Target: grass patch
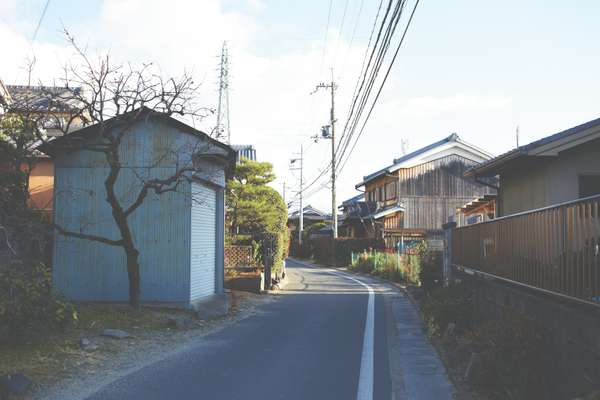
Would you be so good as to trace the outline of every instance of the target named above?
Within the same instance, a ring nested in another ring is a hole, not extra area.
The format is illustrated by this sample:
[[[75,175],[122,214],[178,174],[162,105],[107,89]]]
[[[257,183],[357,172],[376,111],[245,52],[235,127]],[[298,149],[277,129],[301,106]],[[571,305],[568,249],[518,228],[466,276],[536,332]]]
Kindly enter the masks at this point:
[[[167,317],[173,315],[184,315],[190,313],[185,310],[145,307],[135,310],[126,305],[114,304],[76,304],[79,318],[76,325],[72,326],[61,332],[46,334],[38,332],[29,339],[22,343],[12,344],[0,344],[0,375],[17,372],[21,372],[38,384],[42,384],[66,375],[74,368],[85,366],[92,366],[119,351],[120,347],[123,343],[109,339],[103,341],[99,350],[95,352],[86,352],[80,348],[79,342],[80,338],[95,338],[105,329],[109,328],[125,330],[134,336],[150,331],[168,331]]]

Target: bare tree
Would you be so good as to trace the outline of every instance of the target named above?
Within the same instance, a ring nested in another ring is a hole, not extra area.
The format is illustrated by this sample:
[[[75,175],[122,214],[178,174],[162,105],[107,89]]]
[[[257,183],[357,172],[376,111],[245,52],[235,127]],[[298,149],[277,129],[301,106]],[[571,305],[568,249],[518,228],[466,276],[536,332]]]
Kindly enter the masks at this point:
[[[66,38],[75,52],[77,62],[65,66],[61,84],[69,90],[58,91],[47,90],[48,105],[44,111],[32,112],[35,127],[32,131],[39,143],[51,143],[56,135],[63,135],[71,150],[83,150],[102,154],[109,171],[104,181],[106,200],[110,206],[113,221],[118,229],[119,237],[113,238],[68,229],[55,223],[53,227],[60,235],[97,242],[122,248],[125,254],[129,285],[129,304],[137,308],[140,303],[140,275],[139,252],[136,246],[128,218],[144,203],[150,193],[159,195],[168,192],[177,191],[183,181],[189,180],[198,167],[191,157],[182,157],[183,161],[169,177],[158,177],[135,174],[139,181],[132,196],[125,198],[117,193],[116,185],[123,168],[120,152],[121,145],[136,123],[141,120],[169,116],[186,117],[190,122],[206,116],[212,111],[195,105],[198,87],[186,72],[180,78],[162,79],[152,64],[144,64],[139,67],[129,65],[113,65],[108,55],[93,61],[69,32],[65,29]],[[70,133],[82,125],[94,125],[94,140],[75,140],[78,136]],[[165,157],[178,157],[177,153],[184,151],[194,154],[202,153],[203,149],[197,148],[179,149],[165,149]]]

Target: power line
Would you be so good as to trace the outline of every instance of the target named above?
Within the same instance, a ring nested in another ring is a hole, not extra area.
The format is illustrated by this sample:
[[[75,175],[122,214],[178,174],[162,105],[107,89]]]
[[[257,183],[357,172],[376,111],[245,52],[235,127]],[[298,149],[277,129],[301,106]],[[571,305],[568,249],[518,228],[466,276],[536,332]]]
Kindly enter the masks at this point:
[[[31,39],[31,46],[35,42],[37,35],[47,11],[50,1],[51,0],[47,0],[44,7],[41,15],[39,19]]]
[[[349,0],[346,0],[343,13],[339,31],[336,45],[336,49],[334,55],[332,63],[332,66],[335,66],[335,64],[339,50],[340,43],[343,32],[347,11],[349,3]]]
[[[377,64],[379,58],[381,58],[381,47],[379,45],[383,29],[384,29],[393,1],[389,0],[388,4],[375,41],[366,66],[362,70],[357,81],[358,90],[355,89],[354,98],[351,105],[341,138],[342,144],[337,148],[341,150],[343,154],[352,135],[354,127],[364,108],[364,104],[368,96],[372,80],[374,79],[375,67],[371,67],[375,57],[375,64]],[[382,4],[381,2],[373,29],[371,33],[371,41]],[[358,102],[358,107],[356,113],[355,112]],[[365,90],[365,82],[367,85]],[[368,46],[367,51],[368,54]]]
[[[352,32],[352,34],[348,45],[348,49],[345,55],[344,60],[342,64],[341,71],[338,76],[341,78],[345,69],[345,67],[347,63],[348,54],[351,50],[352,48],[353,42],[355,38],[357,28],[362,12],[364,4],[364,0],[361,0],[361,1],[357,15]]]
[[[346,123],[346,129],[349,125],[351,127],[345,130],[344,135],[345,142],[340,146],[341,150],[338,156],[341,161],[355,132],[369,99],[372,90],[386,55],[393,36],[401,17],[405,2],[404,0],[398,2],[396,5],[382,37],[382,33],[393,2],[390,0],[380,28],[378,34],[369,62],[362,77],[362,81],[357,95],[354,100],[349,114],[349,118]],[[358,100],[359,102],[356,113],[354,113],[354,109]],[[380,39],[382,39],[381,45],[377,48]],[[375,61],[372,63],[374,54],[377,53],[375,57]]]
[[[369,40],[361,68],[361,73],[358,75],[362,75],[363,71],[364,71],[366,59],[368,55],[370,46],[377,24],[383,3],[383,0],[380,0],[376,16],[375,21],[371,30]],[[306,191],[319,182],[320,179],[330,172],[331,168],[331,164],[327,163],[324,168],[321,169],[314,178],[310,179],[310,183],[304,186],[304,190]],[[354,92],[356,93],[360,79],[359,79],[356,84]],[[321,189],[325,185],[321,185],[321,186],[317,188],[317,191]],[[328,17],[328,24],[329,26],[330,15]],[[323,50],[324,50],[323,55],[325,54],[325,46]],[[331,11],[331,1],[330,3],[330,13]],[[311,100],[311,107],[313,103]],[[347,126],[343,129],[346,130]],[[342,139],[344,135],[343,133]],[[376,47],[376,45],[373,46]]]
[[[362,134],[375,106],[389,75],[397,56],[406,36],[408,30],[412,21],[420,0],[416,0],[415,4],[397,47],[393,57],[387,70],[376,96],[366,117],[364,121],[357,137],[346,159],[342,165],[338,174],[342,171]]]

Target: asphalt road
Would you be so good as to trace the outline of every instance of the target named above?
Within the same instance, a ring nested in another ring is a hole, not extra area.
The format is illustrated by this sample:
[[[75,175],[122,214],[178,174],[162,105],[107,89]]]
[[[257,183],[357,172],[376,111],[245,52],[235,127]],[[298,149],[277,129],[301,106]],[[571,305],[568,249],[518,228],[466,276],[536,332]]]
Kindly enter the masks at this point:
[[[246,399],[328,399],[359,400],[413,398],[431,398],[410,391],[412,378],[403,372],[403,367],[392,358],[394,367],[390,369],[390,355],[399,357],[398,332],[391,300],[398,297],[398,293],[387,286],[333,270],[313,268],[288,260],[288,284],[275,301],[264,305],[259,313],[204,338],[185,352],[176,353],[126,376],[104,387],[89,398],[90,400],[121,399],[195,399]],[[427,382],[430,376],[416,376]],[[418,386],[423,384],[417,380],[414,384]]]

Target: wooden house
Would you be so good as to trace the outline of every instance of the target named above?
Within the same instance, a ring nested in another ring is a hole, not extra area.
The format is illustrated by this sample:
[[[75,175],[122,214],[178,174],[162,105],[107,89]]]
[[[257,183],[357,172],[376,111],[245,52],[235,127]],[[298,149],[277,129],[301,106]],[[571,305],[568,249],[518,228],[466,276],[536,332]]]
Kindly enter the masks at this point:
[[[417,238],[426,238],[432,247],[440,247],[441,225],[454,215],[457,209],[476,197],[495,193],[494,179],[478,180],[463,175],[467,170],[491,158],[492,155],[462,140],[455,133],[446,138],[394,160],[392,164],[364,177],[355,187],[359,190],[364,190],[366,202],[376,202],[378,206],[370,216],[376,223],[375,233],[386,240],[386,246],[393,247],[403,240]]]
[[[595,195],[600,194],[600,118],[574,127],[512,150],[477,166],[467,172],[467,176],[479,180],[499,176],[499,187],[497,203],[497,216],[504,216],[549,206]]]

